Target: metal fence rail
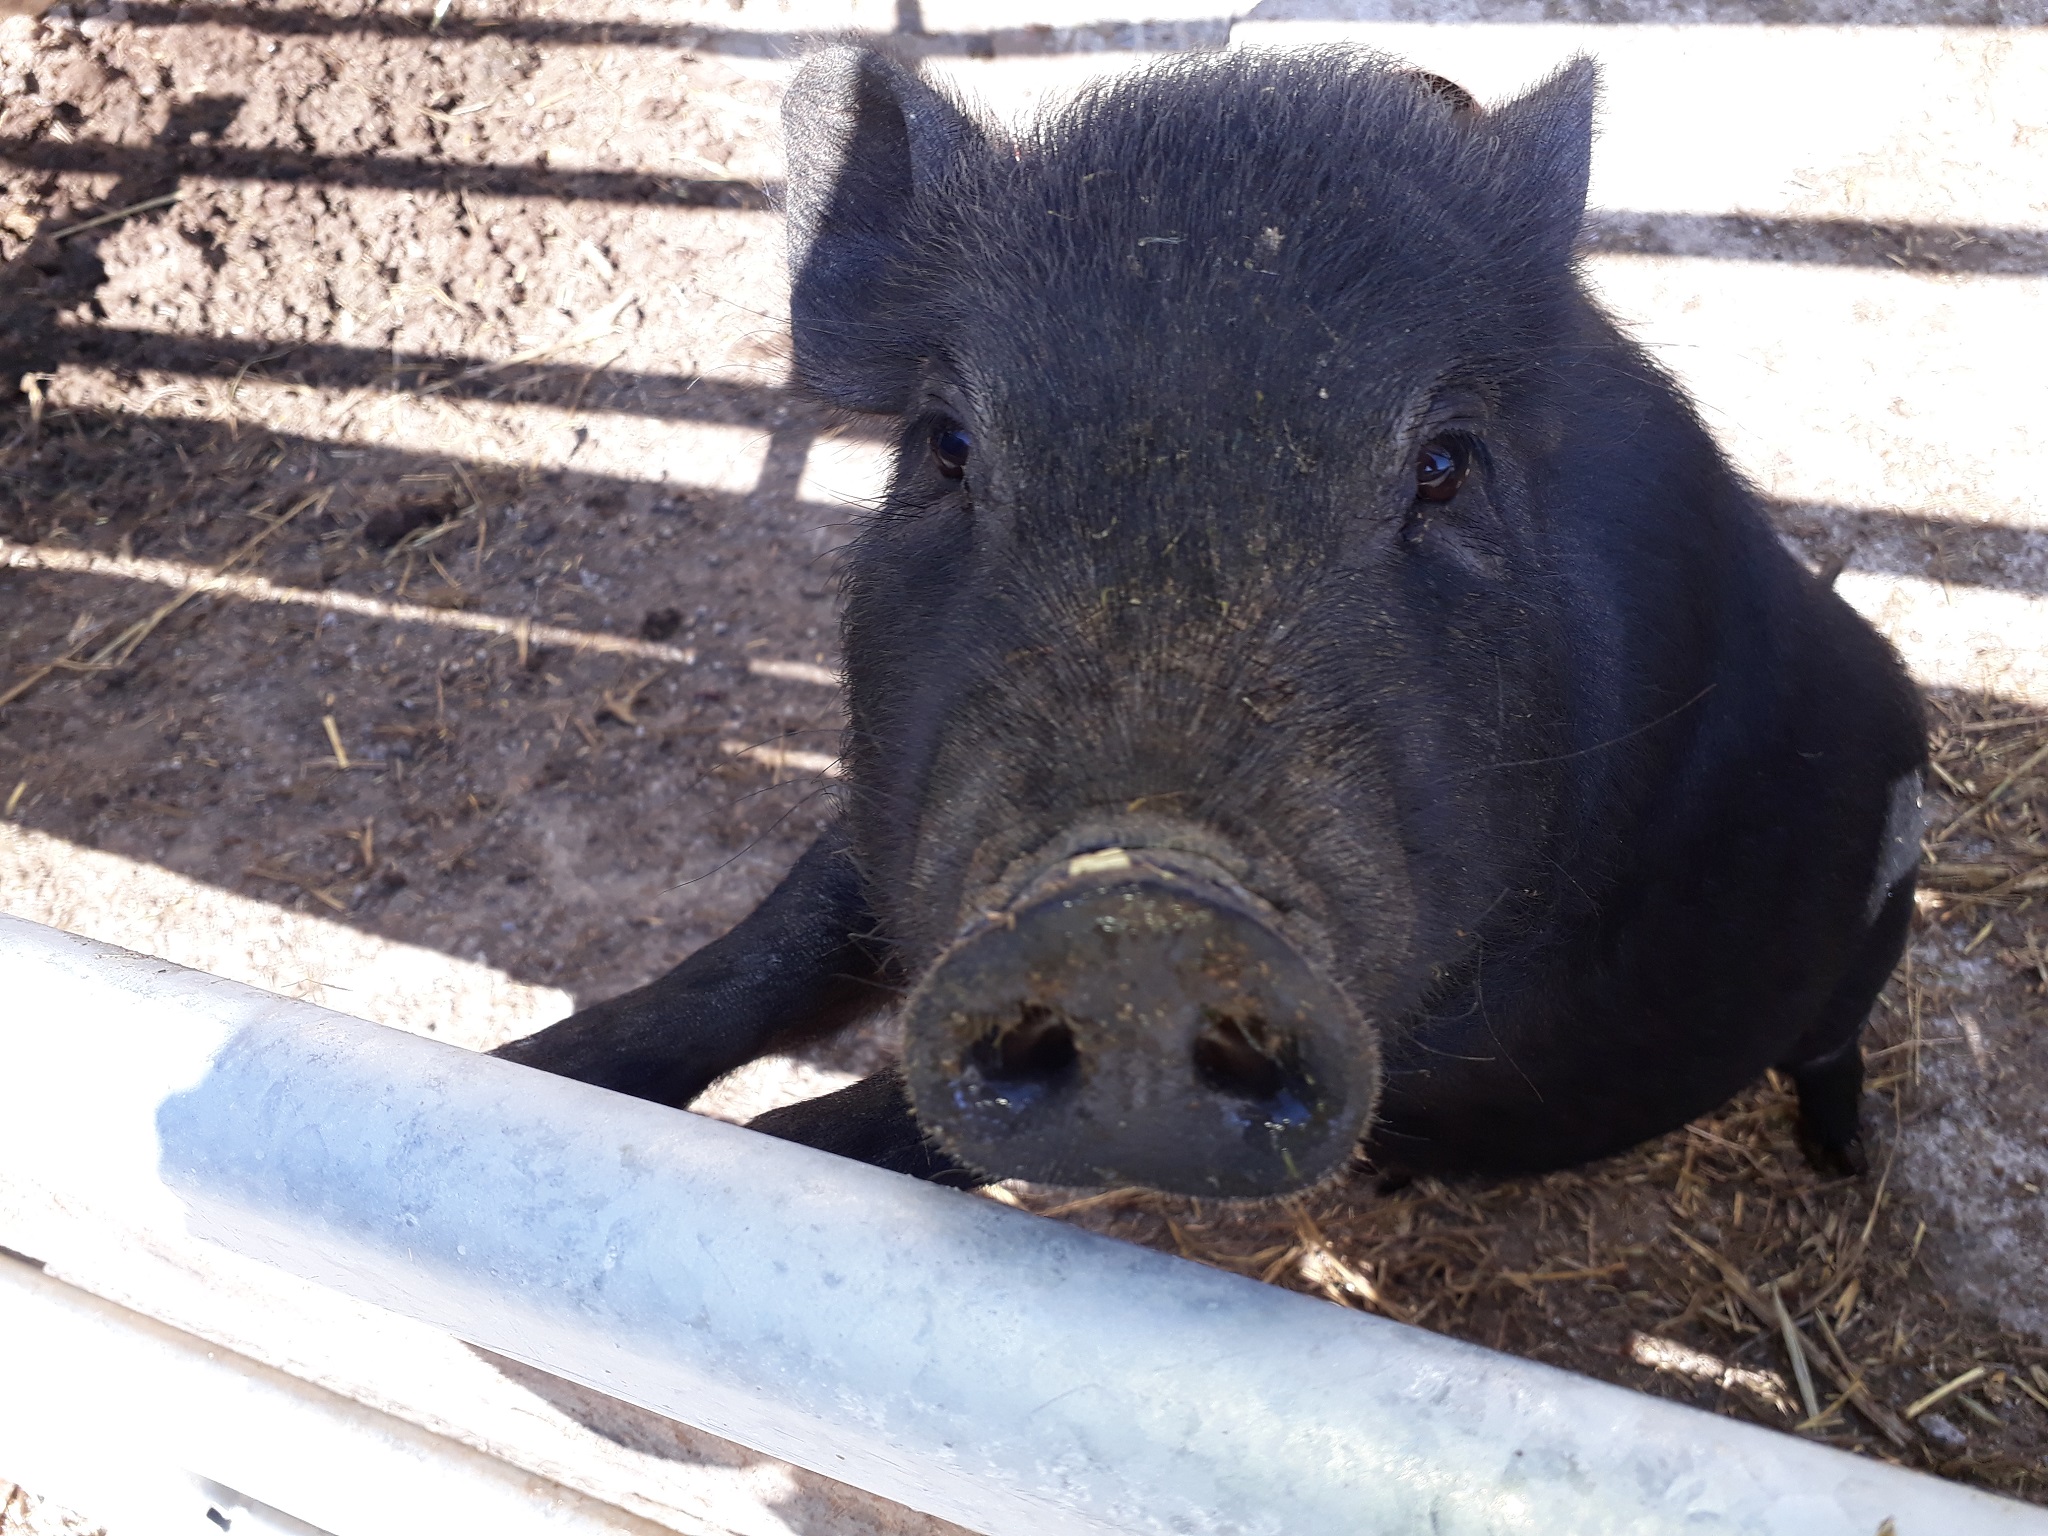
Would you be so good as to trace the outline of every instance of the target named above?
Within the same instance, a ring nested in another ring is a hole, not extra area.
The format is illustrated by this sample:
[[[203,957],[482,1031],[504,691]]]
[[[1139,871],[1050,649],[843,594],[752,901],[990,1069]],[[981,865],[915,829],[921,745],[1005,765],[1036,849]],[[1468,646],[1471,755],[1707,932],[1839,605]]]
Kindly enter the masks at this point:
[[[480,1345],[992,1536],[1202,1533],[1781,1533],[1785,1536],[2048,1533],[2044,1512],[1318,1302],[686,1114],[623,1098],[1,916],[0,1180],[29,1192],[13,1206],[201,1235]]]
[[[665,1528],[392,1416],[228,1351],[48,1276],[29,1263],[0,1254],[0,1340],[4,1340],[4,1376],[0,1376],[0,1475],[105,1522],[117,1536],[322,1536],[326,1533],[435,1536],[474,1531],[500,1536],[663,1536]]]

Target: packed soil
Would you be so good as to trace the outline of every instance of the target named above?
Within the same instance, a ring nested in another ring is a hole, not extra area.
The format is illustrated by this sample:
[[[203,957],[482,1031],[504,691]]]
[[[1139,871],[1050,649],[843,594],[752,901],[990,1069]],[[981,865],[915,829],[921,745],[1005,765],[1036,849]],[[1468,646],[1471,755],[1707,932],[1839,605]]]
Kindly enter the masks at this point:
[[[785,389],[774,79],[678,27],[552,23],[509,3],[464,5],[455,21],[332,0],[318,9],[153,4],[0,25],[0,367],[11,392],[0,442],[0,733],[0,808],[28,828],[595,999],[645,981],[742,917],[829,818],[838,710],[835,559],[860,513],[799,488],[814,444],[868,439]],[[2026,1169],[2048,1136],[2048,966],[2036,906],[2048,882],[2048,721],[1995,697],[1934,698],[1940,773],[1918,930],[1870,1033],[1872,1173],[1823,1179],[1797,1154],[1789,1092],[1775,1081],[1627,1157],[1544,1179],[1378,1187],[1371,1171],[1285,1207],[1213,1207],[1131,1191],[997,1190],[995,1198],[1414,1324],[2021,1497],[2048,1501],[2048,1318],[2015,1291],[2048,1248],[2047,1204]],[[887,1051],[883,1024],[816,1048],[814,1070],[867,1072]],[[175,584],[195,570],[252,579],[234,594]]]
[[[98,1530],[90,1520],[0,1478],[0,1536],[92,1536]]]

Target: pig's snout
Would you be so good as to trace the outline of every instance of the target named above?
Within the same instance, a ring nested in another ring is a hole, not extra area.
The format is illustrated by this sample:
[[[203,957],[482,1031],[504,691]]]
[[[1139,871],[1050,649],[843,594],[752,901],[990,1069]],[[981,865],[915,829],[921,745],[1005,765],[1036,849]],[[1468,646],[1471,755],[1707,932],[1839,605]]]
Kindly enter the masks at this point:
[[[1069,1184],[1133,1184],[1203,1196],[1266,1197],[1302,1188],[1341,1168],[1369,1120],[1378,1088],[1374,1035],[1341,992],[1309,963],[1263,904],[1221,875],[1211,878],[1186,858],[1110,849],[1065,861],[1000,910],[985,914],[945,952],[907,1004],[905,1066],[919,1120],[949,1152],[988,1175]]]

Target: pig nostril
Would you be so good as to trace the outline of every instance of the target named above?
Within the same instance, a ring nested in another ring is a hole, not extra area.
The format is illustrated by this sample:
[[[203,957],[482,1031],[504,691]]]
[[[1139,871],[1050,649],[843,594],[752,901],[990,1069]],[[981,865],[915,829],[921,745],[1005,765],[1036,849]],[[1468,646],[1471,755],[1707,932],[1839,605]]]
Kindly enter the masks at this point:
[[[1244,1099],[1259,1100],[1275,1098],[1287,1085],[1287,1074],[1281,1061],[1282,1049],[1274,1040],[1264,1020],[1254,1017],[1248,1019],[1211,1013],[1193,1048],[1193,1063],[1199,1080],[1211,1091]]]
[[[1228,1015],[1211,1011],[1192,1048],[1193,1064],[1197,1078],[1208,1090],[1244,1105],[1243,1124],[1264,1134],[1287,1132],[1310,1124],[1318,1117],[1319,1094],[1301,1060],[1298,1041],[1275,1033],[1263,1018]]]
[[[1015,1024],[983,1042],[990,1047],[996,1070],[990,1075],[1046,1080],[1062,1075],[1076,1065],[1078,1054],[1071,1028],[1063,1015],[1054,1009],[1036,1005],[1024,1005]]]
[[[1079,1054],[1071,1024],[1059,1010],[1035,1004],[1023,1004],[1014,1018],[994,1021],[979,1034],[967,1052],[967,1065],[975,1082],[974,1097],[983,1103],[1014,1110],[1027,1109],[1069,1084],[1078,1074]]]

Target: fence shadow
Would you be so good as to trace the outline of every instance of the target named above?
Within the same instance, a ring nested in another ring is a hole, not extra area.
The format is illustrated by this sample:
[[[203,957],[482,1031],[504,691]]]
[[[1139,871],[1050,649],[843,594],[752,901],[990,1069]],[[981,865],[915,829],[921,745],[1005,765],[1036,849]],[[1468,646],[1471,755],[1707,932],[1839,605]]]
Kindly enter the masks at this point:
[[[553,407],[597,414],[624,414],[651,420],[777,429],[795,411],[816,431],[830,422],[839,434],[876,441],[886,434],[873,419],[824,413],[787,388],[708,375],[659,373],[545,360],[511,363],[321,342],[288,342],[225,336],[198,336],[90,326],[67,326],[46,336],[33,361],[44,372],[68,366],[102,367],[126,374],[158,373],[237,380],[279,380],[313,388],[386,391],[398,395],[429,395],[452,401],[477,401]]]
[[[198,144],[168,135],[157,144],[141,146],[86,139],[0,138],[0,162],[27,170],[119,176],[122,188],[170,183],[187,176],[393,191],[482,194],[512,198],[614,202],[705,209],[767,209],[776,205],[778,187],[756,181],[675,177],[648,172],[553,168],[510,164],[473,164],[441,158],[386,155],[329,156],[274,147],[250,148],[212,143]],[[132,205],[116,201],[108,197],[110,209]]]
[[[980,57],[1115,51],[1154,52],[1223,47],[1235,20],[1276,21],[1506,24],[2024,27],[2048,22],[2048,0],[1262,0],[1223,14],[1184,20],[1106,20],[1071,26],[1031,25],[985,30],[925,30],[918,0],[899,0],[891,46],[914,56]],[[276,36],[370,35],[472,42],[496,38],[529,45],[586,47],[639,46],[761,58],[788,58],[819,41],[819,33],[720,27],[702,22],[588,21],[539,17],[478,20],[451,13],[435,23],[429,9],[328,15],[293,6],[176,4],[147,0],[129,6],[130,18],[140,27],[221,26]]]
[[[1957,225],[1918,224],[1854,220],[1633,212],[1624,210],[1593,210],[1588,215],[1583,245],[1588,254],[1695,257],[1768,263],[1835,265],[1933,273],[2035,276],[2048,273],[2048,231]]]

